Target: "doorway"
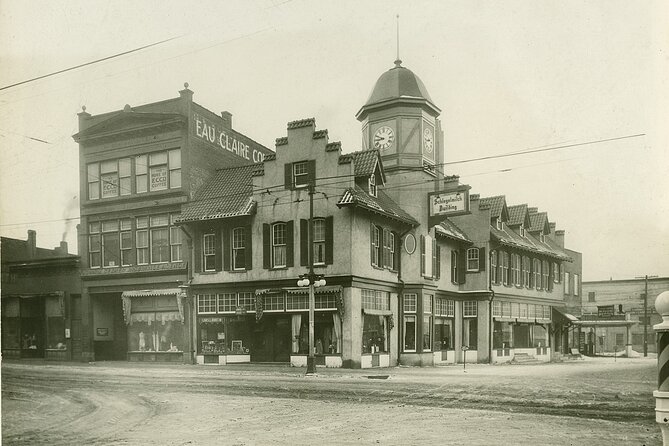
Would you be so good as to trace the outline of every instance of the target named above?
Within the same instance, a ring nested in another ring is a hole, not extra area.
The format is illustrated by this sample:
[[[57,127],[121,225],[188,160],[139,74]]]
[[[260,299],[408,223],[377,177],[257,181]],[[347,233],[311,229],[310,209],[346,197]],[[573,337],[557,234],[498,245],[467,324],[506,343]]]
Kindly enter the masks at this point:
[[[45,338],[44,340],[45,319],[44,302],[42,298],[35,297],[22,299],[21,304],[21,357],[26,358],[44,358]]]
[[[256,323],[254,328],[251,352],[251,362],[290,362],[291,334],[290,316],[284,314],[280,315],[273,315],[265,313],[262,319]]]

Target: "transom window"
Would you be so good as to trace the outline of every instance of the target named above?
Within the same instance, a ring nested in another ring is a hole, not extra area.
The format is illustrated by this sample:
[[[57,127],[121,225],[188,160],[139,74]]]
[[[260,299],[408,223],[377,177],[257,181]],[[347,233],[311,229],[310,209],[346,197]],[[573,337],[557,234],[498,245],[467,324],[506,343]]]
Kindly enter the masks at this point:
[[[272,225],[272,237],[273,267],[286,267],[286,223],[276,223]]]
[[[388,292],[377,290],[365,289],[361,289],[361,295],[362,307],[363,309],[378,310],[390,310],[390,296]]]
[[[197,303],[198,305],[198,313],[202,314],[211,313],[216,313],[216,294],[204,294],[202,295],[198,295]]]
[[[417,294],[404,294],[403,305],[403,309],[405,313],[415,313],[417,310]]]
[[[477,302],[475,301],[464,301],[463,304],[463,317],[476,317],[477,315]]]

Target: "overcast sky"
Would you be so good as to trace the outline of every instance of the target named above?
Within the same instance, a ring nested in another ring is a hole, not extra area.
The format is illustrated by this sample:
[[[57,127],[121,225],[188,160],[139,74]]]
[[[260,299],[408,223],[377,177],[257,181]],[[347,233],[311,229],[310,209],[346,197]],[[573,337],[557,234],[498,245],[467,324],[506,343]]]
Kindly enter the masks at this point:
[[[566,232],[567,247],[583,252],[585,280],[630,278],[647,274],[669,276],[669,84],[669,14],[666,1],[428,1],[322,2],[305,0],[224,2],[126,1],[1,1],[0,6],[0,87],[171,38],[169,42],[127,55],[0,91],[0,233],[25,240],[28,228],[36,229],[39,247],[54,247],[64,237],[75,252],[78,209],[78,147],[70,136],[78,131],[76,115],[85,104],[89,113],[96,114],[175,97],[188,81],[196,102],[215,112],[231,111],[235,129],[273,149],[275,138],[285,136],[287,121],[315,116],[318,129],[328,128],[331,141],[341,140],[344,153],[361,149],[360,123],[354,118],[379,76],[392,67],[396,54],[396,14],[400,15],[400,56],[404,65],[421,78],[441,113],[447,163],[526,150],[644,134],[636,137],[545,152],[445,166],[447,174],[457,174],[481,196],[505,195],[508,205],[527,203],[542,210]]]

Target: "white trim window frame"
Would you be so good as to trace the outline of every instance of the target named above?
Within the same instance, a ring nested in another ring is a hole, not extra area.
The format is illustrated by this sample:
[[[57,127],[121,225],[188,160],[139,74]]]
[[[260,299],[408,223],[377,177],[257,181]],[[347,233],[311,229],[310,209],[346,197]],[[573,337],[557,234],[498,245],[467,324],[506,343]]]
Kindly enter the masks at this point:
[[[477,272],[480,270],[479,255],[479,248],[474,247],[467,249],[467,272]]]
[[[309,178],[309,167],[307,161],[301,161],[293,163],[292,168],[293,184],[294,188],[304,188],[308,186]]]
[[[368,180],[368,185],[369,195],[373,197],[377,197],[377,192],[376,179],[375,174],[371,174]]]
[[[287,242],[286,238],[287,226],[284,222],[273,223],[271,234],[272,241],[271,245],[272,249],[272,268],[282,268],[287,266]]]
[[[231,233],[232,257],[232,269],[235,271],[246,270],[246,253],[245,238],[246,236],[244,227],[237,227],[232,229]]]
[[[314,265],[325,265],[326,249],[325,239],[326,231],[325,218],[314,218],[313,221],[313,261]]]
[[[202,262],[202,270],[206,272],[215,271],[216,267],[215,263],[216,244],[215,240],[216,238],[214,233],[207,233],[203,235]]]
[[[417,335],[417,294],[413,293],[407,293],[403,295],[403,342],[403,352],[416,352],[417,342],[416,333]],[[413,330],[411,333],[407,328],[409,324],[413,323]],[[408,337],[407,335],[413,335]],[[413,340],[413,346],[411,343]]]

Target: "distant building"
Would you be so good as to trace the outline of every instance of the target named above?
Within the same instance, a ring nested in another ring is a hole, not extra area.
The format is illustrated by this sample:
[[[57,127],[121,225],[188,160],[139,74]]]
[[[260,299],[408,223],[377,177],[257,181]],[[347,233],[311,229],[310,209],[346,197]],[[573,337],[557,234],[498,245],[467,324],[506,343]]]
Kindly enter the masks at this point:
[[[59,360],[82,360],[82,331],[81,288],[79,274],[79,256],[68,253],[67,242],[62,242],[58,248],[48,249],[36,247],[36,232],[29,229],[27,241],[2,237],[0,246],[2,279],[1,284],[2,320],[2,358],[41,358]]]
[[[645,278],[614,280],[591,281],[583,282],[581,328],[582,332],[581,339],[584,349],[594,354],[601,353],[610,353],[623,350],[626,346],[643,355],[645,343],[648,352],[656,352],[656,346],[653,325],[659,323],[663,319],[657,313],[654,305],[656,297],[663,291],[669,290],[669,277],[648,277],[647,284]],[[628,330],[623,326],[602,325],[610,321],[627,321]],[[648,289],[647,300],[644,296],[646,292],[646,285]]]

